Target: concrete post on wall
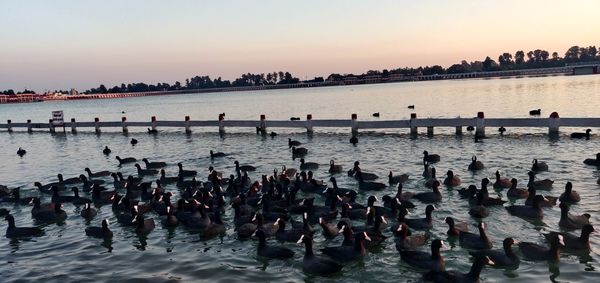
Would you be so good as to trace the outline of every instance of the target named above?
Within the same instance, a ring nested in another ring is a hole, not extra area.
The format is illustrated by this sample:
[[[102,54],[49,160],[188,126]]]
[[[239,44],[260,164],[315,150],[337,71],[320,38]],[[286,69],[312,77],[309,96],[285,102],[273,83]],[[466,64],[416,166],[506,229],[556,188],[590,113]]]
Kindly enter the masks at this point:
[[[53,122],[53,120],[51,119],[49,119],[49,129],[50,133],[55,133],[55,128]]]
[[[29,118],[27,121],[27,129],[28,133],[32,133],[32,128],[31,121]]]
[[[550,116],[549,117],[549,125],[548,123],[549,129],[549,136],[558,137],[559,133],[559,129],[560,119],[559,114],[556,112],[552,112]]]
[[[225,134],[224,120],[224,116],[223,114],[219,114],[218,119],[219,134],[221,135]]]
[[[313,134],[313,129],[312,118],[312,114],[307,114],[306,122],[306,126],[307,134]]]
[[[263,114],[260,115],[259,130],[261,135],[266,135],[267,131],[266,124],[266,116]]]
[[[476,130],[475,134],[477,138],[484,138],[485,136],[485,123],[484,112],[479,112],[477,113],[476,122]]]
[[[122,130],[124,134],[128,133],[127,118],[123,116],[122,119]]]
[[[185,116],[185,120],[184,124],[185,126],[185,130],[186,134],[190,134],[191,133],[190,120],[190,116]]]
[[[13,131],[12,128],[12,124],[11,126],[12,121],[11,120],[7,120],[7,130],[9,133]]]
[[[416,124],[417,114],[415,113],[411,113],[410,120],[410,135],[414,137],[416,137],[418,132],[418,127],[417,129]]]
[[[75,118],[71,118],[71,132],[75,134],[76,133],[77,133],[76,125],[76,121]]]
[[[428,137],[433,137],[434,133],[434,127],[432,126],[428,126],[427,129],[427,133]]]
[[[357,136],[358,134],[358,128],[357,117],[357,113],[356,115],[355,113],[351,115],[351,132],[353,136]]]
[[[461,136],[462,134],[462,126],[456,126],[456,134],[457,136]]]
[[[151,129],[154,133],[155,132],[157,127],[156,116],[152,116],[151,119]]]
[[[100,134],[101,132],[100,126],[99,123],[99,118],[95,117],[97,118],[94,118],[94,122],[95,132],[96,134]]]

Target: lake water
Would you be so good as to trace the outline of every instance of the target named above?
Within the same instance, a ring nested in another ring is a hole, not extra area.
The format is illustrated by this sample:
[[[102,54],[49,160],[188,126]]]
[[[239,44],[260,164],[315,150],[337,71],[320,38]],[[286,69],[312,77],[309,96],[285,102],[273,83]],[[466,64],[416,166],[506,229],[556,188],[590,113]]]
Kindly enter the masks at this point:
[[[115,129],[98,135],[82,129],[78,135],[16,132],[12,133],[0,132],[0,184],[15,187],[21,186],[24,195],[39,195],[32,185],[34,181],[54,182],[58,173],[71,177],[84,173],[83,169],[120,171],[126,175],[136,173],[133,166],[118,167],[114,155],[127,156],[168,162],[167,175],[176,175],[178,162],[205,175],[210,164],[225,173],[233,172],[233,160],[257,166],[258,170],[250,176],[255,179],[285,165],[298,168],[300,163],[291,159],[286,138],[300,140],[309,151],[306,160],[322,164],[315,174],[318,179],[328,179],[327,164],[331,158],[348,170],[355,160],[360,160],[362,169],[383,176],[390,170],[411,175],[404,191],[425,191],[421,161],[423,149],[442,155],[442,161],[435,166],[440,180],[449,168],[462,177],[463,185],[478,184],[485,177],[493,178],[496,169],[525,185],[532,158],[537,158],[548,163],[551,171],[539,174],[539,178],[549,178],[556,181],[553,190],[541,193],[559,197],[567,181],[571,181],[582,197],[581,203],[571,207],[571,213],[590,213],[594,224],[600,221],[599,170],[581,163],[600,151],[600,139],[572,140],[567,136],[573,129],[561,128],[561,138],[549,139],[546,129],[511,129],[502,137],[493,129],[487,129],[489,138],[475,144],[469,132],[460,137],[453,136],[453,129],[437,130],[431,139],[423,131],[417,139],[411,139],[405,130],[393,130],[361,132],[356,148],[348,143],[349,129],[319,130],[311,138],[301,131],[275,129],[279,134],[275,139],[258,137],[251,129],[230,129],[224,137],[219,137],[215,129],[194,129],[192,135],[185,135],[182,129],[174,129],[151,136],[132,127],[127,137]],[[92,121],[95,116],[104,121],[117,121],[124,115],[131,121],[149,121],[152,115],[161,120],[182,120],[186,114],[197,120],[216,119],[218,113],[225,112],[227,119],[258,119],[260,114],[266,114],[268,119],[287,119],[312,113],[314,119],[329,118],[346,119],[356,112],[361,120],[372,120],[371,113],[380,111],[382,119],[407,119],[413,111],[420,117],[471,117],[484,110],[486,117],[528,117],[529,110],[541,108],[543,118],[555,110],[563,117],[598,117],[600,112],[600,76],[560,76],[555,77],[444,81],[247,92],[197,94],[105,100],[0,105],[0,120],[47,122],[52,110],[64,110],[66,119],[73,117],[80,121]],[[361,261],[346,265],[341,274],[332,278],[313,277],[302,272],[303,247],[293,244],[285,244],[297,253],[291,261],[265,260],[256,257],[256,241],[238,241],[232,222],[233,214],[230,208],[223,217],[228,226],[225,237],[205,241],[181,227],[171,231],[161,227],[158,216],[152,213],[147,216],[157,220],[157,228],[146,238],[139,238],[132,230],[117,223],[110,206],[103,206],[90,224],[79,216],[79,208],[66,203],[68,218],[64,224],[42,225],[44,236],[26,240],[13,241],[6,239],[0,240],[0,275],[4,282],[21,280],[66,281],[87,280],[102,281],[147,280],[156,282],[203,280],[214,282],[246,281],[251,282],[278,281],[366,281],[373,282],[416,281],[421,274],[401,261],[391,237],[382,249],[370,253]],[[482,271],[482,280],[487,282],[513,280],[520,282],[549,281],[591,282],[600,280],[600,235],[592,233],[592,250],[586,255],[562,253],[559,264],[523,261],[516,271],[488,268]],[[484,221],[495,248],[501,248],[504,237],[513,237],[519,241],[545,243],[542,233],[558,230],[559,207],[545,208],[543,224],[534,224],[510,215],[501,207],[495,207]],[[434,238],[447,239],[444,218],[449,215],[469,223],[474,231],[478,222],[467,214],[469,206],[454,190],[443,188],[443,198],[434,214],[434,228],[427,232]],[[471,257],[457,242],[450,242],[448,249],[442,251],[448,269],[469,272]],[[85,236],[84,229],[89,225],[98,225],[103,218],[110,218],[114,239],[110,245]],[[36,225],[29,212],[31,208],[0,203],[0,207],[10,209],[19,227]],[[473,154],[484,163],[487,169],[474,174],[466,170]],[[320,228],[316,225],[315,249],[339,244],[340,240],[327,241],[320,234]],[[343,174],[337,177],[340,187],[358,188],[355,180]],[[207,153],[212,149],[232,154],[221,160],[211,161]],[[415,200],[417,206],[409,217],[423,217],[425,205]],[[14,153],[20,145],[29,151],[22,159]],[[112,149],[112,155],[106,158],[101,151],[106,144]],[[374,195],[395,194],[395,186]],[[365,202],[369,194],[361,191],[358,201]],[[489,190],[491,194],[506,197],[506,192]],[[140,141],[134,148],[128,142],[133,137]],[[166,190],[179,194],[176,186],[166,186]],[[414,111],[406,108],[411,104],[415,105]]]

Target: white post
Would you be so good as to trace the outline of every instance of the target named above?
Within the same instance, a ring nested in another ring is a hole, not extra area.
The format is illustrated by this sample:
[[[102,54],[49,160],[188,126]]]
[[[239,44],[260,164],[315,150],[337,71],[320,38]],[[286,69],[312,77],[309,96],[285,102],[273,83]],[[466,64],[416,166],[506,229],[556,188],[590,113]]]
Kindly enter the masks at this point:
[[[95,117],[97,118],[94,118],[94,125],[96,134],[100,134],[101,132],[101,131],[99,123],[99,118]]]
[[[476,120],[476,134],[475,132],[476,137],[480,138],[484,138],[485,136],[485,123],[484,112],[478,112]]]
[[[75,118],[71,118],[71,129],[72,133],[76,133],[77,131],[76,126],[76,122]]]
[[[190,120],[190,116],[185,116],[185,131],[188,135],[189,134],[191,133]]]
[[[413,136],[417,136],[418,130],[416,126],[416,122],[417,114],[415,113],[411,113],[410,122],[410,135]]]
[[[11,122],[12,124],[11,120],[7,120],[7,130],[8,132],[12,132],[12,127]]]
[[[156,131],[157,125],[156,118],[157,117],[153,116],[151,118],[151,127],[152,131]]]
[[[312,114],[308,114],[306,120],[306,126],[307,132],[308,134],[312,134],[313,132],[312,118]]]
[[[218,119],[219,134],[225,134],[224,120],[224,116],[223,114],[219,114]]]
[[[127,122],[126,123],[127,119],[127,118],[123,116],[122,119],[122,129],[123,133],[128,133],[128,129]]]
[[[560,120],[559,114],[556,112],[552,112],[550,116],[549,117],[549,122],[548,120],[549,126],[549,135],[552,136],[558,136],[559,132],[559,128]]]
[[[351,115],[351,131],[353,136],[357,136],[358,134],[358,128],[357,117],[357,113],[356,115],[355,113]]]
[[[32,133],[32,128],[31,121],[29,118],[27,121],[27,129],[28,133]]]

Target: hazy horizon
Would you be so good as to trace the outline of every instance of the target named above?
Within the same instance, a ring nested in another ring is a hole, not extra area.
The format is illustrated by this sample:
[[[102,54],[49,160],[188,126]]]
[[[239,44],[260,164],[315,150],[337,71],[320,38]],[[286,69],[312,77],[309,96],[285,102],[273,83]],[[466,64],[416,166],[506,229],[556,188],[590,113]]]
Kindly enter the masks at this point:
[[[76,1],[7,1],[0,2],[4,16],[0,20],[2,42],[0,49],[0,90],[29,88],[38,91],[75,88],[83,90],[103,84],[110,86],[122,83],[141,82],[151,83],[183,81],[191,76],[202,75],[232,79],[244,73],[263,73],[275,71],[288,71],[301,79],[337,73],[361,73],[371,69],[378,70],[439,64],[446,67],[464,60],[470,61],[481,60],[488,56],[495,60],[503,52],[542,49],[562,55],[571,46],[600,45],[600,39],[597,35],[599,1],[588,0],[576,2],[558,1],[454,1],[450,2],[424,1],[309,1],[285,2],[268,0],[259,2],[241,1],[202,2],[198,1],[106,1],[98,2]]]

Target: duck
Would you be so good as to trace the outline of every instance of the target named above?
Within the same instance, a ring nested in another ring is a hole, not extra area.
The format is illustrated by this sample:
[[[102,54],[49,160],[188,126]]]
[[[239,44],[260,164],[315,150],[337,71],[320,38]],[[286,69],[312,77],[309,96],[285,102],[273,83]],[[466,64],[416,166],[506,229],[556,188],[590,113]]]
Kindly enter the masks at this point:
[[[477,204],[470,208],[469,212],[469,216],[470,215],[476,218],[484,218],[488,216],[489,216],[489,211],[483,203],[484,203],[484,194],[481,192],[477,192],[476,196]]]
[[[147,133],[150,134],[157,134],[158,132],[158,130],[149,128],[147,128]]]
[[[582,230],[580,236],[573,235],[573,234],[553,232],[543,234],[547,241],[551,242],[557,235],[563,236],[564,245],[564,249],[568,251],[576,252],[581,251],[586,251],[590,250],[590,245],[589,238],[591,233],[595,231],[592,225],[587,224],[582,227]]]
[[[377,175],[373,173],[369,173],[362,170],[359,165],[360,165],[360,162],[359,161],[355,161],[352,169],[348,171],[348,175],[350,176],[354,176],[357,181],[359,177],[355,174],[359,171],[361,172],[361,176],[360,177],[365,181],[372,181],[379,178],[378,177]]]
[[[429,238],[429,234],[411,235],[409,237],[409,230],[408,226],[404,223],[400,224],[393,235],[398,237],[396,240],[396,250],[410,249],[414,249],[420,246],[422,246],[427,242]]]
[[[129,163],[133,163],[137,161],[137,159],[133,157],[130,157],[122,158],[118,156],[116,156],[116,158],[119,162],[120,166],[121,165]]]
[[[440,161],[440,156],[437,154],[429,154],[429,152],[427,151],[423,151],[423,160],[424,162],[428,162],[429,164],[434,163],[436,163]]]
[[[554,181],[553,181],[549,179],[539,180],[535,180],[535,174],[532,170],[528,172],[529,179],[527,187],[532,187],[538,190],[549,190],[552,188]]]
[[[410,205],[410,203],[408,200],[414,197],[415,193],[413,192],[403,192],[403,185],[402,183],[398,183],[397,190],[395,197],[396,198],[400,201],[402,206],[413,206],[414,208],[414,205]],[[411,207],[406,207],[409,208],[413,208]]]
[[[317,170],[319,166],[319,164],[314,162],[305,162],[305,160],[306,159],[302,158],[300,160],[300,170]]]
[[[334,161],[335,160],[330,160],[330,166],[328,172],[331,174],[335,174],[342,173],[343,171],[343,166],[341,165],[336,165]]]
[[[386,184],[377,182],[366,182],[363,178],[363,174],[360,170],[355,173],[355,175],[358,180],[358,186],[359,190],[368,191],[376,191],[385,189],[387,186]]]
[[[349,142],[354,145],[356,146],[357,142],[358,144],[358,140],[357,136],[353,135],[350,139]]]
[[[17,155],[21,157],[23,157],[27,152],[26,150],[20,147],[19,147],[17,151]]]
[[[406,108],[411,109],[415,109],[415,106],[413,105],[408,105],[408,107]]]
[[[111,239],[113,236],[113,232],[108,228],[109,223],[108,219],[103,219],[101,223],[101,227],[94,227],[96,226],[87,227],[85,230],[86,235],[91,237],[105,239]]]
[[[299,121],[300,119],[300,117],[290,117],[290,121]]]
[[[319,220],[319,225],[321,226],[322,230],[322,234],[328,239],[332,239],[336,237],[341,233],[340,229],[335,224],[329,223],[322,217],[320,217]]]
[[[467,232],[461,232],[459,235],[459,240],[461,245],[466,248],[471,249],[482,250],[486,250],[491,249],[493,245],[491,241],[488,237],[485,231],[485,223],[481,222],[478,225],[479,235],[473,233]]]
[[[136,163],[135,166],[137,169],[138,176],[153,175],[155,175],[159,173],[159,171],[154,169],[142,169],[140,165]]]
[[[447,173],[447,177],[444,179],[443,184],[451,187],[458,186],[461,184],[461,180],[456,174],[455,176],[452,170],[448,170]]]
[[[66,179],[64,179],[62,174],[57,174],[58,182],[60,184],[64,186],[65,185],[69,185],[78,184],[82,182],[81,178],[79,177],[74,177]]]
[[[533,116],[537,116],[541,115],[541,109],[533,109],[535,110],[531,110],[530,109],[529,114]]]
[[[444,244],[442,240],[436,239],[431,242],[431,253],[421,251],[403,250],[399,250],[399,252],[403,261],[412,266],[423,270],[436,271],[441,271],[445,270],[445,263],[443,257],[441,256],[440,249]]]
[[[540,202],[540,206],[543,207],[551,207],[555,205],[556,205],[558,199],[557,197],[547,196],[542,196],[542,201]],[[536,189],[530,187],[528,190],[529,194],[525,202],[526,205],[532,205],[534,201],[534,199],[537,195]]]
[[[577,132],[571,133],[570,137],[573,138],[579,139],[583,139],[584,138],[589,140],[590,138],[590,132],[593,130],[589,129],[586,129],[585,133],[579,132]]]
[[[405,219],[405,222],[410,228],[418,230],[424,230],[429,229],[433,227],[432,220],[432,212],[437,209],[434,206],[430,204],[426,207],[425,214],[426,214],[425,218],[409,219]]]
[[[168,227],[174,227],[178,226],[179,222],[178,218],[173,214],[173,209],[170,207],[172,206],[167,206],[167,213],[165,217],[161,222],[162,222],[163,226]]]
[[[217,209],[215,209],[213,215],[214,215],[214,219],[206,228],[201,231],[201,238],[202,240],[206,240],[211,239],[217,236],[225,234],[226,227],[221,218],[221,210]]]
[[[511,181],[511,186],[507,191],[507,197],[511,199],[526,198],[530,195],[528,189],[522,188],[517,188],[517,184],[518,182],[516,178],[513,178],[509,181]]]
[[[237,171],[244,172],[248,172],[255,171],[256,169],[256,167],[249,165],[241,165],[241,167],[239,163],[236,159],[236,161],[234,161],[235,166],[235,170]]]
[[[40,228],[36,227],[17,227],[15,224],[15,220],[13,216],[9,212],[4,219],[8,222],[8,226],[5,234],[7,238],[24,238],[38,236],[42,236],[43,232]]]
[[[54,203],[54,209],[52,210],[42,210],[38,211],[34,214],[32,210],[32,215],[34,219],[41,221],[50,222],[64,222],[64,221],[67,217],[67,216],[66,212],[62,209],[62,204],[58,202],[59,203]]]
[[[587,213],[580,215],[574,215],[569,212],[569,205],[561,202],[559,206],[561,210],[561,214],[559,222],[559,226],[564,229],[570,229],[568,230],[577,229],[582,229],[585,225],[589,224],[589,220],[591,217],[591,215]]]
[[[395,175],[394,176],[392,171],[389,171],[388,178],[389,185],[391,185],[400,184],[405,182],[409,179],[409,175],[407,174]]]
[[[183,167],[182,163],[178,163],[177,165],[179,169],[178,174],[179,176],[188,177],[196,176],[197,175],[197,171],[193,170],[184,170]]]
[[[60,202],[62,203],[71,202],[74,200],[74,196],[60,196],[59,193],[59,189],[57,186],[53,186],[51,189],[52,193],[51,201],[54,203]]]
[[[465,222],[457,222],[451,217],[446,217],[445,219],[445,223],[448,224],[449,229],[447,231],[447,235],[452,236],[457,236],[461,233],[469,231],[468,226]]]
[[[424,161],[423,163],[424,169],[422,173],[422,175],[425,179],[429,179],[431,176],[431,170],[430,166],[428,162]]]
[[[529,242],[523,242],[517,243],[520,249],[525,258],[530,260],[537,261],[553,261],[557,262],[560,258],[560,249],[565,247],[565,245],[563,236],[559,234],[554,234],[550,240],[550,247],[542,246],[538,244]]]
[[[435,167],[431,167],[430,170],[430,174],[429,179],[428,177],[425,183],[425,186],[429,188],[432,188],[435,182],[439,182],[438,181],[436,177],[436,169]]]
[[[92,172],[89,167],[88,169],[87,167],[83,170],[87,172],[88,176],[90,179],[100,177],[104,177],[111,176],[112,172],[106,170],[104,171]]]
[[[212,150],[210,150],[210,157],[211,159],[224,157],[228,155],[227,154],[222,152],[215,152]]]
[[[154,219],[144,219],[143,215],[141,214],[137,214],[132,222],[135,223],[135,231],[138,235],[143,236],[145,236],[149,234],[155,228],[155,224]]]
[[[512,215],[527,219],[542,219],[544,215],[540,205],[540,203],[544,200],[542,196],[536,195],[531,206],[527,205],[514,205],[506,207],[507,211]]]
[[[300,239],[298,240],[297,244],[304,244],[305,248],[305,253],[303,259],[303,268],[304,272],[308,273],[322,276],[334,274],[340,272],[343,266],[333,260],[329,258],[318,256],[314,254],[312,246],[313,246],[313,240],[310,236],[306,235],[302,235]]]
[[[466,130],[470,132],[474,131],[475,130],[474,126],[470,125],[468,126],[467,126]]]
[[[595,159],[589,158],[584,160],[583,163],[587,165],[598,166],[600,166],[600,153],[597,153]]]
[[[442,195],[439,189],[440,184],[439,181],[435,181],[435,182],[432,187],[432,192],[423,192],[417,193],[412,197],[419,200],[422,202],[427,203],[431,203],[440,202],[442,199]]]
[[[180,175],[176,176],[166,176],[166,172],[163,167],[163,169],[160,170],[160,177],[157,181],[157,184],[169,184],[176,183],[181,179],[185,177]]]
[[[86,203],[84,208],[80,211],[80,215],[84,218],[88,220],[89,220],[96,216],[97,214],[97,210],[94,208],[90,206],[90,203]]]
[[[149,162],[147,158],[143,158],[142,161],[145,163],[146,169],[158,169],[163,168],[167,166],[166,162]]]
[[[371,115],[374,117],[378,117],[376,118],[380,117],[380,113],[378,112],[376,112]]]
[[[300,238],[305,232],[304,230],[299,229],[295,229],[285,230],[285,222],[283,219],[279,218],[276,220],[276,224],[278,224],[278,228],[275,234],[275,236],[278,241],[285,242],[297,242]],[[323,218],[324,217],[319,217],[319,221],[320,223]]]
[[[497,170],[495,173],[496,180],[493,185],[494,188],[498,189],[509,188],[512,186],[512,180],[504,177],[501,177],[500,172]]]
[[[260,230],[256,230],[255,234],[258,238],[257,255],[261,257],[272,259],[279,259],[283,260],[293,258],[295,252],[284,246],[273,246],[267,245],[266,236],[263,230],[259,229]]]
[[[565,187],[565,191],[560,195],[559,199],[561,203],[566,203],[571,204],[578,203],[581,199],[579,195],[576,191],[572,190],[572,184],[571,182],[567,182]]]
[[[531,171],[534,172],[541,172],[548,171],[548,165],[544,162],[538,161],[538,159],[533,159],[532,164]]]
[[[112,199],[115,195],[115,191],[102,191],[101,187],[98,185],[94,185],[92,188],[91,193],[92,201],[96,204],[108,204],[112,203]]]
[[[107,146],[105,146],[105,148],[103,150],[103,154],[105,155],[109,155],[111,153],[111,149]]]
[[[476,155],[472,156],[472,160],[469,166],[468,165],[468,170],[472,171],[476,171],[483,170],[484,168],[484,164],[480,161],[478,161]]]
[[[518,256],[514,252],[511,247],[517,243],[513,238],[509,237],[503,240],[503,250],[482,250],[474,252],[470,252],[471,256],[479,257],[486,256],[491,259],[494,263],[493,267],[499,268],[516,269],[520,264],[520,260]]]
[[[134,138],[133,137],[130,141],[130,143],[133,147],[134,146],[138,144],[138,140]]]
[[[320,250],[322,253],[330,257],[339,262],[348,262],[358,260],[364,257],[367,253],[365,246],[365,241],[372,241],[365,231],[355,236],[354,245],[352,246],[344,245],[332,247],[326,247]]]
[[[503,133],[506,132],[506,128],[502,126],[498,128],[498,131],[500,134],[501,135],[505,134]]]
[[[468,273],[462,273],[454,270],[448,271],[429,271],[423,274],[423,280],[427,282],[441,282],[445,283],[450,282],[479,282],[480,273],[485,265],[494,265],[495,263],[488,257],[476,257]]]
[[[296,140],[292,140],[291,138],[288,138],[288,144],[289,148],[296,147],[300,146],[302,144],[301,142]]]
[[[308,151],[306,148],[301,147],[297,147],[293,146],[292,149],[292,155],[294,158],[299,157],[303,157],[307,155]]]

